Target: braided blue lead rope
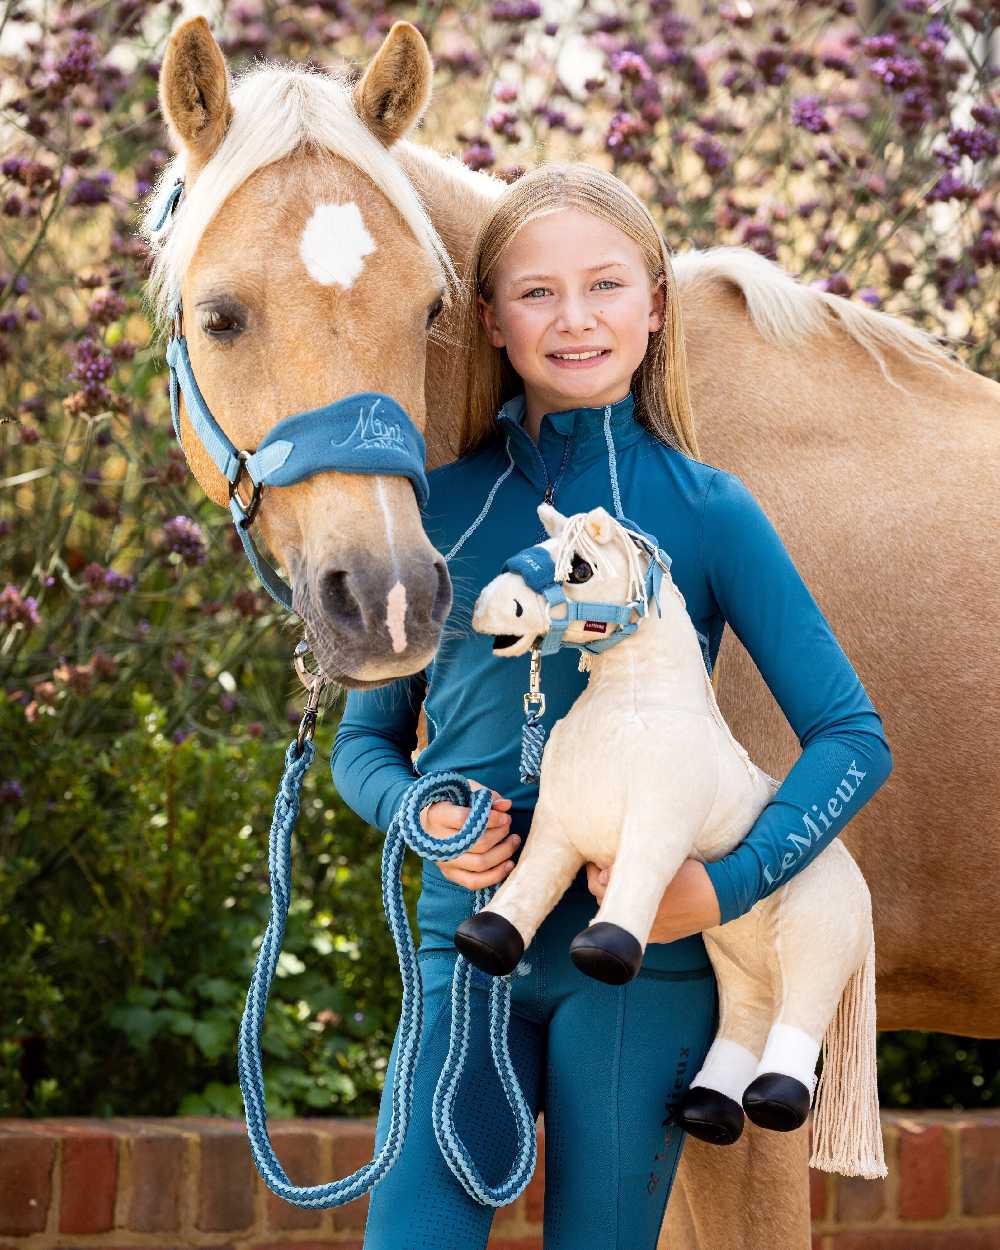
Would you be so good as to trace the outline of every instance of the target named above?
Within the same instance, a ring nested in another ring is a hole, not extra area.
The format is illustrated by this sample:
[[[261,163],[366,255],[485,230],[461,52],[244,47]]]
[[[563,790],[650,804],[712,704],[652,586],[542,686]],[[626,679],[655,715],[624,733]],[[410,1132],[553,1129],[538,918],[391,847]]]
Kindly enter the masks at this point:
[[[260,1045],[265,1012],[282,944],[291,896],[291,836],[299,814],[302,780],[314,757],[314,744],[307,737],[300,750],[296,739],[289,745],[274,807],[269,843],[270,916],[255,963],[238,1036],[238,1071],[252,1156],[262,1178],[270,1190],[294,1205],[321,1209],[345,1204],[370,1191],[390,1171],[402,1148],[411,1114],[413,1075],[419,1052],[423,1019],[422,978],[404,902],[400,872],[406,845],[425,858],[448,860],[460,855],[478,840],[486,826],[493,800],[489,789],[474,790],[458,772],[438,772],[416,779],[406,792],[387,832],[382,859],[382,898],[400,964],[403,987],[396,1072],[391,1091],[392,1107],[387,1137],[379,1154],[346,1178],[314,1186],[294,1186],[277,1159],[269,1137]],[[469,965],[458,954],[453,985],[453,1020],[449,1051],[434,1098],[434,1128],[445,1159],[465,1188],[484,1205],[501,1205],[514,1200],[527,1185],[534,1169],[536,1148],[534,1119],[516,1077],[507,1046],[510,999],[510,978],[495,978],[491,988],[491,1047],[497,1072],[518,1125],[519,1152],[508,1179],[495,1189],[484,1184],[454,1128],[452,1110],[467,1051],[469,1006]],[[467,821],[452,838],[436,839],[425,833],[418,819],[423,808],[441,800],[471,807]],[[476,892],[477,909],[488,901],[497,887]]]
[[[519,768],[520,780],[522,784],[539,782],[541,763],[545,741],[545,729],[537,710],[533,709],[527,716],[522,726],[522,745]]]
[[[450,1169],[472,1198],[482,1204],[498,1207],[513,1202],[527,1187],[535,1170],[537,1149],[534,1116],[528,1106],[509,1055],[508,1036],[511,994],[509,976],[494,977],[490,987],[490,1038],[494,1066],[517,1126],[518,1152],[506,1179],[492,1187],[483,1179],[454,1126],[454,1105],[468,1049],[470,1010],[470,964],[460,955],[457,962],[452,987],[452,1017],[448,1054],[434,1093],[432,1109],[433,1126],[439,1147]],[[487,903],[496,890],[496,886],[476,891],[478,910]]]

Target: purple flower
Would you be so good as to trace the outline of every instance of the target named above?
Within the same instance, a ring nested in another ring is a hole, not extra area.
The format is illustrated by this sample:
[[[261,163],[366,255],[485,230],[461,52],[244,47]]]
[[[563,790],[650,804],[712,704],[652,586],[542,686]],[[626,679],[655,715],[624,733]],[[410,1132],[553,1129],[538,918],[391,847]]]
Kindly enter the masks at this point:
[[[645,59],[639,54],[628,51],[620,51],[611,53],[609,60],[610,67],[617,72],[625,79],[640,82],[649,82],[652,78],[652,73]]]
[[[700,136],[692,145],[693,151],[702,158],[707,171],[712,174],[719,173],[726,169],[729,163],[729,158],[724,147],[714,138],[710,136]]]
[[[808,95],[794,101],[792,107],[792,121],[793,125],[803,128],[815,134],[829,133],[832,127],[825,115],[821,100],[816,95]]]
[[[68,87],[76,84],[90,81],[93,77],[97,61],[98,45],[94,37],[88,31],[74,31],[67,54],[55,65],[55,73],[59,80]]]
[[[93,591],[105,591],[112,595],[122,595],[131,590],[134,584],[134,578],[128,575],[122,574],[110,568],[105,568],[97,562],[91,562],[83,569],[82,576]]]
[[[605,145],[612,154],[622,160],[636,160],[642,147],[637,141],[648,132],[648,126],[642,119],[619,110],[611,117],[605,137]]]
[[[10,625],[23,624],[28,630],[41,623],[36,600],[30,596],[23,596],[19,590],[10,583],[0,593],[0,623]]]
[[[986,226],[970,248],[970,256],[979,265],[985,266],[991,264],[995,266],[1000,266],[1000,231],[995,231]]]
[[[463,162],[471,169],[477,171],[494,164],[496,159],[494,150],[488,142],[480,140],[472,142],[465,150],[462,155]]]
[[[878,58],[872,62],[871,72],[893,91],[900,92],[923,78],[924,68],[915,58],[900,56],[886,57]]]
[[[978,194],[977,190],[950,172],[946,172],[938,180],[934,187],[927,193],[926,198],[928,202],[942,202],[954,199],[958,201],[975,199]]]
[[[0,784],[0,804],[6,804],[11,806],[20,805],[23,800],[24,790],[19,782],[13,779],[4,779]]]
[[[114,365],[111,355],[103,351],[99,345],[90,337],[85,337],[74,348],[75,361],[70,375],[73,380],[79,382],[88,394],[95,395],[107,392],[103,385],[112,374]]]
[[[785,60],[785,51],[780,47],[772,46],[760,49],[754,58],[754,64],[764,81],[770,85],[780,85],[788,75],[788,66]]]
[[[517,125],[520,117],[515,110],[505,109],[498,109],[487,116],[486,122],[494,132],[501,134],[509,140],[516,141],[519,136]]]
[[[127,309],[127,302],[114,291],[106,291],[101,293],[91,302],[88,312],[91,322],[98,325],[109,325],[123,315]]]
[[[842,272],[837,271],[813,284],[815,288],[826,292],[846,297],[850,296],[852,292],[852,287],[846,275]]]
[[[981,125],[970,129],[951,128],[947,134],[947,141],[958,155],[970,157],[975,162],[991,156],[996,156],[998,152],[997,137]]]
[[[191,519],[185,516],[179,515],[168,520],[164,526],[164,537],[168,552],[179,554],[183,562],[192,567],[203,563],[206,557],[206,543],[202,529]]]
[[[191,667],[191,663],[183,653],[178,651],[172,657],[169,663],[169,666],[172,672],[179,677],[186,677],[190,671]]]
[[[880,294],[875,288],[869,287],[859,288],[857,293],[860,299],[871,307],[877,308],[881,306],[882,300]]]
[[[898,41],[893,33],[872,36],[864,39],[861,45],[865,53],[872,57],[887,57],[896,53],[898,46]]]
[[[490,16],[497,21],[519,22],[537,19],[542,13],[541,6],[534,0],[495,0],[490,9]]]
[[[78,205],[95,206],[109,201],[112,176],[110,172],[102,171],[92,177],[81,176],[68,192],[66,203],[70,205]]]

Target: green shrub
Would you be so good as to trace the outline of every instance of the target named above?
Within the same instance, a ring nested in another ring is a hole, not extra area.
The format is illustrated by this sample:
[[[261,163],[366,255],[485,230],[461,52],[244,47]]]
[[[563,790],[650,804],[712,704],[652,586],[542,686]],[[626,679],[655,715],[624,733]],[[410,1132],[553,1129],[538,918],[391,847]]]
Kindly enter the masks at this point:
[[[0,738],[12,743],[20,796],[9,791],[0,832],[5,870],[0,879],[0,947],[8,954],[0,984],[0,1115],[243,1113],[235,1069],[235,1040],[257,945],[268,918],[267,835],[285,743],[173,741],[164,734],[165,710],[140,687],[122,713],[122,729],[105,747],[53,736],[46,721],[26,724],[22,708],[0,697]],[[380,905],[380,837],[333,796],[326,760],[319,751],[303,788],[303,807],[293,848],[293,902],[264,1030],[265,1078],[272,1113],[374,1113],[385,1062],[398,1016],[401,989],[395,954]],[[411,900],[417,877],[408,865],[407,890]]]

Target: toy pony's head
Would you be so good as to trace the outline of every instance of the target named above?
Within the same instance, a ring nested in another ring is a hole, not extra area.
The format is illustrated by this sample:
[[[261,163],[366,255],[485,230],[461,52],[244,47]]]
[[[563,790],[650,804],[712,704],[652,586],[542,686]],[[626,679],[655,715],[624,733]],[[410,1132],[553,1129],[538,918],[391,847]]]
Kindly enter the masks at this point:
[[[595,650],[629,625],[633,627],[648,612],[649,590],[658,591],[659,577],[649,578],[650,549],[602,507],[567,517],[545,502],[536,511],[550,538],[506,560],[503,571],[482,589],[474,608],[471,626],[478,632],[494,636],[493,652],[504,657],[518,656],[536,647],[544,653],[568,644]],[[660,551],[661,573],[669,567],[669,559]]]

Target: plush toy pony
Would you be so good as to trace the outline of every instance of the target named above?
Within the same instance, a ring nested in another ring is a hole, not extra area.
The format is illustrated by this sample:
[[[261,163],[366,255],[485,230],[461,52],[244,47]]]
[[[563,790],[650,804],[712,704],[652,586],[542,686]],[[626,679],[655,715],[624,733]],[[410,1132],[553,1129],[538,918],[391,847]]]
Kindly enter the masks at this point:
[[[580,669],[591,673],[586,689],[552,730],[541,758],[539,798],[519,862],[487,904],[458,928],[454,942],[469,961],[495,975],[509,974],[585,861],[614,869],[593,922],[572,941],[569,954],[582,972],[611,984],[624,984],[637,973],[663,893],[684,859],[716,860],[740,843],[779,786],[733,737],[718,707],[696,633],[681,594],[669,576],[670,559],[652,536],[601,508],[567,517],[543,502],[537,512],[550,538],[510,559],[477,598],[472,623],[477,632],[494,635],[494,654],[512,657],[532,651],[533,678],[544,653],[564,644],[581,648]],[[836,838],[799,873],[740,917],[702,934],[719,984],[719,1031],[678,1110],[678,1121],[691,1134],[720,1145],[738,1139],[746,1116],[762,1127],[786,1131],[804,1124],[816,1093],[811,1167],[869,1178],[886,1176],[876,1084],[874,943],[870,893],[844,841]],[[824,1062],[818,1088],[814,1069],[822,1047]]]

